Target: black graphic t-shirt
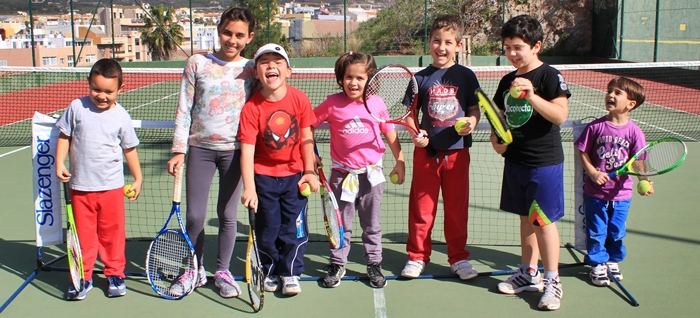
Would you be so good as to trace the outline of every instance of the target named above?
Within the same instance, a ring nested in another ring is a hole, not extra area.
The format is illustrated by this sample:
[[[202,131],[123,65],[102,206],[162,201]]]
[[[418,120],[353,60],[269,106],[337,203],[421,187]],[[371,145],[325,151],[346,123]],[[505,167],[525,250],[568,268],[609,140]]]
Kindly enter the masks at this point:
[[[419,88],[418,101],[420,128],[426,130],[430,139],[429,147],[435,150],[442,150],[459,149],[471,147],[472,139],[471,135],[459,136],[453,127],[457,118],[466,116],[468,107],[477,107],[477,101],[474,93],[479,86],[477,78],[471,70],[461,65],[456,64],[448,68],[440,69],[431,65],[415,74]]]
[[[538,113],[534,109],[526,99],[515,99],[509,93],[509,89],[512,82],[517,76],[529,79],[532,83],[536,94],[549,101],[561,96],[572,96],[564,79],[558,70],[544,63],[539,67],[527,73],[516,76],[516,70],[504,76],[500,82],[493,100],[500,109],[504,110],[507,123],[513,135],[513,141],[508,147],[503,156],[507,159],[527,166],[540,167],[563,162],[564,158],[561,140],[560,127],[548,121]]]

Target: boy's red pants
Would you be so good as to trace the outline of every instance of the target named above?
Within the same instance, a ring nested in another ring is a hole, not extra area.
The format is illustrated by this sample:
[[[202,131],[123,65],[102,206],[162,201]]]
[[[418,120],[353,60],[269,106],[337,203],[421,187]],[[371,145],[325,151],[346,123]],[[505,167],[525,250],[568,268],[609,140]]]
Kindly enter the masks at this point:
[[[426,149],[415,147],[413,158],[413,181],[411,185],[409,204],[409,229],[407,246],[408,258],[412,260],[421,260],[425,262],[429,262],[432,250],[431,235],[436,215],[440,189],[443,193],[444,217],[444,230],[449,263],[453,264],[458,261],[468,259],[470,254],[466,247],[467,237],[468,208],[469,196],[469,174],[470,154],[468,148],[456,150],[438,152],[435,156],[430,155]]]
[[[85,280],[92,280],[92,273],[98,254],[104,266],[104,276],[116,276],[124,278],[124,271],[126,262],[125,251],[125,222],[124,201],[122,188],[112,190],[88,192],[73,190],[71,195],[75,221],[82,252]]]

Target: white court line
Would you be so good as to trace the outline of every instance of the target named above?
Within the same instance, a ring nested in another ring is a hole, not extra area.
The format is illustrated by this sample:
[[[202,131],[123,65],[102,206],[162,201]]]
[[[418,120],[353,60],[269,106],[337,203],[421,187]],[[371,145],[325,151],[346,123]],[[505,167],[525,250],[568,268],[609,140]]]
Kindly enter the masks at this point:
[[[374,306],[375,318],[387,318],[386,307],[385,297],[383,288],[374,288],[373,291]]]
[[[31,146],[26,146],[19,148],[3,154],[0,154],[0,158],[2,158],[11,154],[24,150],[29,148]]]

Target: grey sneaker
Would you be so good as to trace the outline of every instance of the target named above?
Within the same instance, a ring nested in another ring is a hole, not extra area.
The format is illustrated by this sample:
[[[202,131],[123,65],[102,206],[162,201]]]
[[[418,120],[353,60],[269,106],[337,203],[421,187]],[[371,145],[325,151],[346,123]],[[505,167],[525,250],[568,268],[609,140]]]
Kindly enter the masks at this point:
[[[610,280],[608,276],[608,267],[604,264],[599,264],[591,268],[589,275],[592,283],[597,286],[610,286]]]
[[[462,260],[458,261],[451,265],[451,271],[457,275],[462,280],[467,280],[477,277],[478,273],[473,267],[468,260]]]
[[[300,293],[301,293],[301,287],[299,281],[299,277],[295,276],[284,276],[283,275],[282,280],[283,285],[282,290],[283,295],[288,296],[294,296]]]
[[[551,279],[543,278],[544,284],[544,293],[539,302],[538,308],[545,310],[556,310],[560,308],[561,300],[563,296],[563,289],[558,277]]]
[[[85,299],[88,292],[93,288],[92,281],[85,281],[83,290],[80,292],[77,291],[72,284],[73,283],[69,284],[69,286],[65,296],[67,300],[81,300]]]
[[[117,297],[124,296],[126,293],[126,288],[124,279],[120,277],[116,276],[108,276],[107,278],[109,283],[107,296],[110,297]]]
[[[345,266],[337,264],[330,264],[328,267],[328,271],[326,275],[322,278],[321,283],[322,286],[328,288],[334,288],[340,285],[341,280],[344,276],[346,272]]]
[[[541,291],[543,287],[542,279],[539,271],[532,275],[526,271],[520,268],[505,281],[498,284],[498,289],[501,293],[508,294],[516,294],[525,291]]]
[[[386,280],[382,272],[380,263],[371,263],[367,265],[367,272],[370,282],[370,286],[376,288],[383,288],[386,284]]]
[[[264,291],[267,292],[275,292],[279,290],[279,280],[278,276],[274,275],[270,275],[272,276],[266,276],[264,280]]]
[[[227,298],[235,297],[239,296],[241,292],[240,288],[238,284],[233,277],[229,270],[224,271],[219,271],[215,272],[214,276],[215,286],[219,289],[219,293],[222,297]]]
[[[619,263],[613,262],[609,262],[607,263],[606,264],[608,269],[611,275],[619,281],[623,280],[623,275],[622,275],[620,270]]]
[[[183,296],[186,290],[188,290],[191,285],[187,285],[194,281],[194,288],[196,288],[204,285],[207,283],[207,279],[206,272],[203,267],[199,267],[198,271],[195,274],[194,270],[189,269],[184,272],[170,288],[169,292],[174,296],[178,297]]]

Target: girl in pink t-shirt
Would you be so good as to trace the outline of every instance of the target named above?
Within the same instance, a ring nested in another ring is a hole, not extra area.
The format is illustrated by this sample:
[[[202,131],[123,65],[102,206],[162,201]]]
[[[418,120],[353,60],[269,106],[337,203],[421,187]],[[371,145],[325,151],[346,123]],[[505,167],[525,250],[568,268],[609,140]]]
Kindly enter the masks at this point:
[[[379,133],[384,135],[395,159],[396,163],[391,173],[398,175],[398,184],[403,183],[405,174],[404,157],[393,124],[380,123],[373,119],[365,109],[362,99],[364,87],[369,77],[376,69],[376,63],[371,55],[362,53],[350,52],[339,57],[335,64],[336,81],[343,91],[329,96],[314,111],[317,120],[314,127],[318,126],[323,122],[328,122],[330,130],[332,170],[329,183],[339,204],[345,228],[343,247],[331,250],[331,260],[327,274],[322,280],[322,286],[329,288],[337,287],[345,273],[345,267],[350,249],[350,241],[352,233],[352,223],[357,210],[363,233],[362,237],[367,265],[367,273],[372,287],[381,288],[387,284],[381,270],[382,253],[380,217],[380,205],[384,190],[385,178],[383,174],[382,161],[385,145]],[[377,108],[387,120],[389,116],[384,103],[380,98],[370,100],[370,107]]]

